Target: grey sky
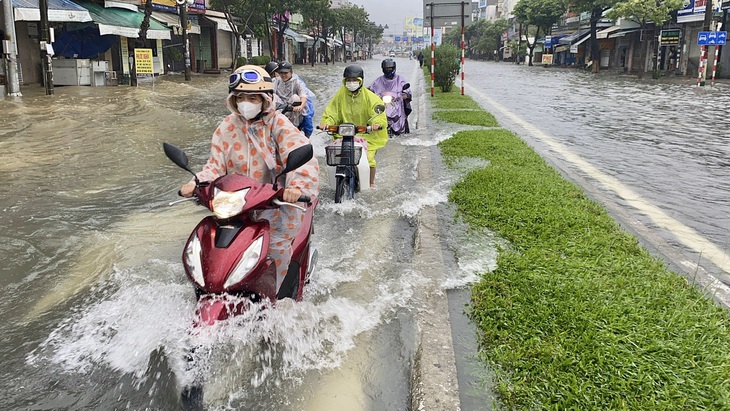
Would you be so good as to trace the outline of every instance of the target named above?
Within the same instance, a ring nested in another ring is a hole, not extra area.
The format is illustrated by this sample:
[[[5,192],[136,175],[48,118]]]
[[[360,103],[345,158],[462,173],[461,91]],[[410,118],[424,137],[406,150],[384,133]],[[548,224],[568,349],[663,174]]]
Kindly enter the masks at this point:
[[[385,34],[392,33],[396,33],[396,30],[402,32],[404,27],[404,21],[406,17],[422,17],[423,0],[351,0],[352,3],[361,6],[368,12],[370,20],[376,24],[388,25],[389,29],[384,32]]]

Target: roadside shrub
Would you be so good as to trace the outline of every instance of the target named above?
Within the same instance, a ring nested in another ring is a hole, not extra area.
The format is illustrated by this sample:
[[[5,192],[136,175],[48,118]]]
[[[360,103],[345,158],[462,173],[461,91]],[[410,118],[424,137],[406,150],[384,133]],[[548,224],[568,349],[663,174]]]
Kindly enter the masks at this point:
[[[173,47],[163,48],[163,57],[165,60],[176,61],[180,61],[183,59],[183,55],[180,51]]]
[[[460,69],[460,50],[455,46],[451,44],[443,44],[435,48],[434,53],[434,77],[435,85],[441,88],[442,92],[449,92],[454,84],[455,79]]]
[[[237,58],[236,67],[240,67],[248,64],[247,62],[247,58],[242,56]]]
[[[272,60],[269,56],[252,56],[250,64],[254,65],[263,66],[264,66]]]

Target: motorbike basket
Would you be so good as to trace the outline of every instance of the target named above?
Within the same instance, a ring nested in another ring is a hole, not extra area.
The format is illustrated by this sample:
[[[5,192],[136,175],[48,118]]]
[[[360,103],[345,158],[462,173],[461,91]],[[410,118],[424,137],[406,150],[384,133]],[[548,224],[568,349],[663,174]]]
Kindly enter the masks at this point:
[[[326,152],[326,160],[328,166],[353,165],[359,164],[362,153],[362,146],[347,147],[343,147],[340,145],[325,146]]]

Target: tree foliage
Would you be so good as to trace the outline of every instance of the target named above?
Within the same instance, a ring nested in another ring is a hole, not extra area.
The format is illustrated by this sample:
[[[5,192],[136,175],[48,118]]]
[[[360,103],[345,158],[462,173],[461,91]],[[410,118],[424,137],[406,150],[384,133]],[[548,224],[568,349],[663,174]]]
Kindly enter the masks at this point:
[[[568,8],[567,3],[563,0],[520,0],[512,11],[519,22],[522,23],[525,31],[529,32],[530,25],[536,27],[533,43],[527,42],[527,46],[529,53],[528,65],[532,66],[532,60],[537,38],[550,33],[553,25],[557,23]]]

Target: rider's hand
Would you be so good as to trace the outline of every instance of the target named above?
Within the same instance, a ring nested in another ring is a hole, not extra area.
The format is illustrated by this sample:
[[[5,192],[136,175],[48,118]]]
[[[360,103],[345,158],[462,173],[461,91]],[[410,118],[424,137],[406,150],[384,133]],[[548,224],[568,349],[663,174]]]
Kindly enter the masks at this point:
[[[325,130],[327,126],[326,124],[322,123],[321,123],[316,127],[321,130]]]
[[[302,194],[300,190],[291,188],[286,188],[284,191],[283,195],[283,199],[285,202],[294,203],[300,198]]]
[[[409,95],[406,93],[402,93],[402,96],[403,100],[408,100],[410,99],[410,95]]]
[[[375,131],[380,130],[381,128],[381,127],[378,123],[372,125],[372,130]]]
[[[298,105],[300,106],[293,107],[293,109],[292,109],[294,112],[298,112],[302,111],[304,107],[303,105]]]
[[[184,197],[191,197],[195,188],[195,182],[191,181],[181,187],[180,192],[180,194]]]

